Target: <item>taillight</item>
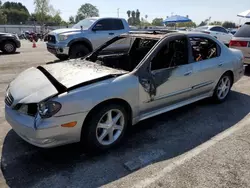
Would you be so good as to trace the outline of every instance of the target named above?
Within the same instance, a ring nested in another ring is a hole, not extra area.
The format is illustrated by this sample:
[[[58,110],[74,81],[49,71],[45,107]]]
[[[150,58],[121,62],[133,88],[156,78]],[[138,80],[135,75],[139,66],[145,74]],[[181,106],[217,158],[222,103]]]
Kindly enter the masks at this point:
[[[231,40],[229,44],[230,48],[231,46],[238,47],[247,47],[248,43],[247,41],[241,41]]]
[[[210,32],[206,31],[202,31],[203,33],[210,34]]]

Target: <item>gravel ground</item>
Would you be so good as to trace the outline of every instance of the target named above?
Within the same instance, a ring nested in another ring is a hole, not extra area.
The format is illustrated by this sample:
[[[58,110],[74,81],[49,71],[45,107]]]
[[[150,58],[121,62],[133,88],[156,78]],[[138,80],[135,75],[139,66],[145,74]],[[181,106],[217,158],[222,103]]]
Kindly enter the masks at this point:
[[[4,95],[7,84],[19,73],[29,67],[54,61],[55,57],[47,52],[44,43],[39,42],[34,50],[31,43],[24,41],[18,54],[10,55],[0,54],[0,135],[1,161],[0,187],[56,187],[60,188],[65,187],[133,187],[174,187],[178,188],[187,187],[233,187],[250,187],[250,181],[250,126],[249,112],[250,108],[250,80],[248,72],[234,87],[231,94],[225,103],[217,105],[213,104],[208,100],[204,100],[141,122],[130,131],[125,142],[121,146],[99,156],[90,157],[81,153],[77,144],[46,150],[32,146],[20,139],[7,123],[4,118]]]

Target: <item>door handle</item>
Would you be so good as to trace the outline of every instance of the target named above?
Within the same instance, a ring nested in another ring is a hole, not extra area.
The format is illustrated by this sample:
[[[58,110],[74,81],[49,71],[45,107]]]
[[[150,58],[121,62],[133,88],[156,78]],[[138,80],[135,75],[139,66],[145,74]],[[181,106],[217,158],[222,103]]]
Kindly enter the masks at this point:
[[[114,35],[114,33],[109,33],[109,35]]]
[[[217,65],[220,67],[224,64],[221,62]]]
[[[192,71],[187,71],[189,72],[184,73],[184,76],[188,76],[188,75],[192,74]]]

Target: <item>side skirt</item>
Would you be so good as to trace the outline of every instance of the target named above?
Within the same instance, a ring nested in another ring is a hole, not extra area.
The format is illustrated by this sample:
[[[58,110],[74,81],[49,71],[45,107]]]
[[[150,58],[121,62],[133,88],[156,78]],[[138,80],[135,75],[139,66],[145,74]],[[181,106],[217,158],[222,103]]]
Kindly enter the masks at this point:
[[[213,94],[213,92],[209,92],[209,93],[204,94],[200,96],[189,99],[185,101],[180,102],[173,105],[169,106],[149,112],[140,116],[141,117],[134,118],[133,122],[133,126],[134,125],[140,121],[147,119],[160,114],[176,109],[187,105],[201,100],[212,96]]]

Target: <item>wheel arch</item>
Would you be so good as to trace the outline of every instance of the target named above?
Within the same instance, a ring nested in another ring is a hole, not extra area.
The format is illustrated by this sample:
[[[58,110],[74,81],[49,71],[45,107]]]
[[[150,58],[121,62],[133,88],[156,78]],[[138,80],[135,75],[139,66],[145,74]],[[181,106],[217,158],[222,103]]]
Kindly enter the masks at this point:
[[[132,119],[133,113],[132,109],[130,105],[126,100],[119,98],[111,98],[113,99],[109,99],[101,102],[94,106],[88,113],[83,123],[82,130],[83,130],[87,123],[92,117],[94,113],[104,106],[108,105],[109,104],[117,104],[123,106],[127,112],[129,117],[129,126],[132,125]]]
[[[226,74],[229,74],[232,80],[232,85],[234,83],[235,77],[234,79],[234,74],[232,70],[227,70],[227,72],[226,70],[222,76]]]
[[[87,47],[90,52],[94,51],[93,50],[93,47],[91,43],[88,39],[84,38],[80,38],[82,39],[75,39],[69,42],[68,47],[70,48],[74,45],[79,44],[83,44]]]
[[[16,48],[17,46],[17,45],[14,39],[9,38],[5,38],[1,40],[0,43],[0,47],[3,47],[6,42],[10,42],[14,44]]]

